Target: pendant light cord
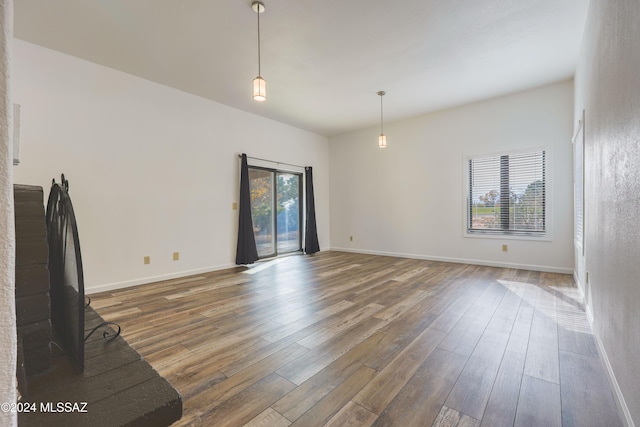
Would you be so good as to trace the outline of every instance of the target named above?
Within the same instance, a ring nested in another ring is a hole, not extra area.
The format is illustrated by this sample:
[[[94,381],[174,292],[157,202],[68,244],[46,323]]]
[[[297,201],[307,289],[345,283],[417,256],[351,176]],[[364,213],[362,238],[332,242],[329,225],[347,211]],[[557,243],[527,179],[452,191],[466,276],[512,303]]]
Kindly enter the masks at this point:
[[[381,134],[384,134],[383,129],[383,95],[380,95],[381,105]]]
[[[259,69],[258,76],[261,76],[261,56],[260,35],[260,18],[259,20],[260,13],[260,9],[261,5],[259,4],[257,8],[257,17],[258,37],[258,65]]]

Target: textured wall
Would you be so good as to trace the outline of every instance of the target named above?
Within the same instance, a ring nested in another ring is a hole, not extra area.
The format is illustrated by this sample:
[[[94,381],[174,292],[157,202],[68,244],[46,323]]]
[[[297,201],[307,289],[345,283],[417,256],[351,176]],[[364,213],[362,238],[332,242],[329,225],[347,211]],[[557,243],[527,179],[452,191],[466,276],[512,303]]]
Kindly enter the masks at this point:
[[[5,403],[15,402],[16,396],[15,388],[16,384],[15,374],[16,360],[16,327],[14,286],[15,264],[15,235],[13,208],[13,181],[12,177],[13,151],[12,133],[13,111],[10,89],[10,77],[13,12],[13,0],[0,0],[0,139],[0,344],[0,400],[0,404]],[[0,425],[16,425],[17,421],[14,413],[0,412]]]
[[[640,24],[640,4],[637,0],[591,1],[580,60],[576,75],[576,96],[575,109],[576,123],[584,108],[586,113],[585,144],[585,271],[581,275],[581,285],[585,291],[593,319],[594,330],[602,344],[621,393],[628,408],[627,419],[632,418],[636,424],[640,424],[640,215]],[[586,272],[590,274],[586,283]]]

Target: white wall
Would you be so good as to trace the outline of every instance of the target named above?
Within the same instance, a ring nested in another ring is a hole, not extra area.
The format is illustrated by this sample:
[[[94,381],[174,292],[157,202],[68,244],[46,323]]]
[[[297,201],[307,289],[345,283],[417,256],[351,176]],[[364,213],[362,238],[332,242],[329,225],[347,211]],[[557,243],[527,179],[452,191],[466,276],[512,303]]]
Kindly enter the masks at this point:
[[[577,272],[593,322],[593,327],[614,383],[615,389],[629,425],[640,424],[640,232],[638,216],[640,208],[640,79],[640,4],[637,0],[619,0],[614,2],[591,1],[575,83],[575,123],[585,109],[585,258]]]
[[[16,363],[17,351],[15,297],[15,236],[12,171],[13,157],[13,131],[12,127],[13,109],[11,84],[12,46],[11,39],[13,27],[13,2],[9,0],[0,0],[0,188],[0,349],[0,404],[16,403]],[[17,417],[15,412],[0,410],[0,426],[17,426]]]
[[[59,182],[61,172],[70,180],[70,193],[78,221],[87,293],[91,292],[232,266],[235,260],[238,212],[232,209],[232,203],[238,201],[239,175],[239,153],[293,164],[313,166],[319,238],[322,250],[329,248],[329,212],[328,139],[133,76],[15,39],[15,59],[14,100],[21,105],[21,165],[15,168],[15,183],[42,185],[47,196],[53,177]],[[180,261],[172,261],[173,251],[180,251]],[[143,256],[151,256],[151,264],[143,265]]]
[[[377,149],[378,127],[330,138],[331,226],[332,248],[359,252],[374,253],[571,273],[573,269],[572,166],[573,87],[571,80],[561,83],[394,123],[384,123],[389,148]],[[464,171],[466,155],[495,153],[505,150],[529,149],[546,146],[548,157],[548,178],[549,238],[544,241],[530,241],[519,239],[464,237],[465,196]],[[508,252],[501,252],[502,244],[508,244]]]

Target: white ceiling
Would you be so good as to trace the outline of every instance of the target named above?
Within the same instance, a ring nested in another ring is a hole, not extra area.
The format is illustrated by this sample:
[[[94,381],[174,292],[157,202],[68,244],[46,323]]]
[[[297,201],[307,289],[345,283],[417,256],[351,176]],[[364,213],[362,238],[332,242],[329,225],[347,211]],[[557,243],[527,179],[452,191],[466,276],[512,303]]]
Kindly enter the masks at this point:
[[[376,92],[385,89],[384,105],[385,123],[570,78],[574,73],[589,0],[264,0],[266,11],[260,15],[262,47],[262,74],[267,82],[267,101],[259,104],[251,98],[251,81],[257,74],[257,17],[248,0],[16,0],[14,32],[18,38],[135,75],[265,117],[328,136],[379,124],[380,102]]]

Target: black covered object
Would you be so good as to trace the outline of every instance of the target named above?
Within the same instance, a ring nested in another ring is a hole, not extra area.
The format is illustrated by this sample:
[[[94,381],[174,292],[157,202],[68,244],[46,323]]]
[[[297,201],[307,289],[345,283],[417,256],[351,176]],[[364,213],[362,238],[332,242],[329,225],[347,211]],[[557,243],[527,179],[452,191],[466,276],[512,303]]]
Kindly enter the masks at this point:
[[[68,193],[69,185],[63,174],[62,181],[60,185],[53,180],[47,206],[46,217],[49,248],[49,265],[52,326],[57,333],[76,368],[82,371],[84,367],[84,300],[85,294],[81,253],[76,220],[71,200]]]
[[[305,244],[304,251],[308,254],[312,254],[320,251],[317,233],[314,196],[312,170],[312,167],[305,167],[305,174],[306,204],[306,215],[305,238]]]
[[[240,198],[238,235],[236,259],[236,265],[242,265],[251,264],[259,259],[253,228],[251,212],[251,202],[249,178],[248,168],[247,155],[243,153],[241,162]]]

